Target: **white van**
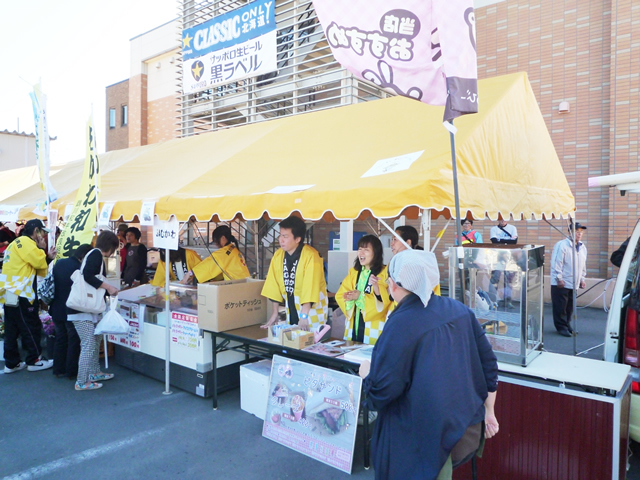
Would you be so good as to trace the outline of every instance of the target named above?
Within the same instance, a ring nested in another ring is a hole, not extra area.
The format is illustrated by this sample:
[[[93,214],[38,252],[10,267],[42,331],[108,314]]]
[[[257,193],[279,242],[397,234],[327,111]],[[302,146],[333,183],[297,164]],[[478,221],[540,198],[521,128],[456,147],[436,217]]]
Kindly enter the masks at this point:
[[[640,327],[639,323],[640,299],[640,260],[640,219],[628,240],[626,251],[619,266],[618,279],[615,286],[608,316],[604,342],[604,361],[623,363],[631,366],[632,387],[630,421],[630,436],[635,442],[640,442]],[[623,194],[630,193],[640,193],[640,172],[629,173],[590,178],[589,187],[601,187],[616,186]]]

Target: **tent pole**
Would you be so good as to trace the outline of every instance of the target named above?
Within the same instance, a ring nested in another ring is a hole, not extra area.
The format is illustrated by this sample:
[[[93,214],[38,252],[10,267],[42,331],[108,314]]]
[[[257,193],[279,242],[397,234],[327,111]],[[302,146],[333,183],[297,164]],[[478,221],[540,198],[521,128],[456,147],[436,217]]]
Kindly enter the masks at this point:
[[[170,257],[169,249],[165,247],[165,310],[166,314],[165,337],[165,390],[162,395],[168,395],[172,394],[170,387],[170,358],[171,336],[171,322],[170,299],[170,265],[169,267]]]
[[[464,276],[463,263],[464,251],[462,246],[461,221],[458,185],[457,176],[457,168],[455,148],[455,127],[453,127],[453,120],[445,122],[445,127],[449,130],[451,147],[452,168],[454,187],[455,208],[456,220],[456,228],[458,243],[456,250],[457,254],[460,286],[460,296],[459,300],[464,303],[465,294],[464,289]],[[447,123],[451,124],[448,127],[446,124]]]
[[[574,212],[574,216],[572,220],[572,227],[570,230],[570,236],[572,243],[572,281],[573,285],[572,296],[573,303],[572,313],[574,325],[573,342],[573,355],[577,356],[577,335],[579,332],[578,328],[577,305],[577,291],[579,287],[579,278],[577,283],[576,280],[576,266],[577,262],[576,239],[576,217]]]

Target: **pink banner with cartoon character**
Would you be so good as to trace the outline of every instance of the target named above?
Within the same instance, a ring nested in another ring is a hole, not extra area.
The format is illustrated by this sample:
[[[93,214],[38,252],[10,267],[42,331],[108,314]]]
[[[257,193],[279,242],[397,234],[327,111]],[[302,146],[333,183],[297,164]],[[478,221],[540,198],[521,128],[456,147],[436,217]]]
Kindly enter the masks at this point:
[[[472,0],[406,0],[400,1],[378,0],[314,0],[313,3],[334,56],[346,68],[359,78],[369,81],[392,93],[413,98],[432,105],[446,105],[445,119],[449,120],[466,113],[476,113],[478,109],[477,84],[477,66],[475,40],[475,19]]]

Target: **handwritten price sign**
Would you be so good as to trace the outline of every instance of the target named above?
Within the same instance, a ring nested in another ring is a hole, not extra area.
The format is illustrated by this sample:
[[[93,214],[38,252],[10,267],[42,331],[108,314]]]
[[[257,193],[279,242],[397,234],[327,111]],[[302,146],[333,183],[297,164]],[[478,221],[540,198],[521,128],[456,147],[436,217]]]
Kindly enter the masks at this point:
[[[155,248],[167,248],[171,250],[177,250],[179,241],[179,223],[175,217],[173,217],[168,221],[161,221],[156,216],[153,226],[153,237],[154,235],[153,244]]]

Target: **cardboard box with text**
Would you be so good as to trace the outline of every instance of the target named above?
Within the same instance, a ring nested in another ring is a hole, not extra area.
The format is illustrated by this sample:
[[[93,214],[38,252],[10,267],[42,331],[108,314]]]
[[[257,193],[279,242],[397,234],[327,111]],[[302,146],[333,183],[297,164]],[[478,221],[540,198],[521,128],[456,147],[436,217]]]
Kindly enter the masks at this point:
[[[198,284],[198,312],[199,328],[208,331],[221,332],[267,322],[267,299],[260,294],[265,280],[248,279],[214,282]]]

